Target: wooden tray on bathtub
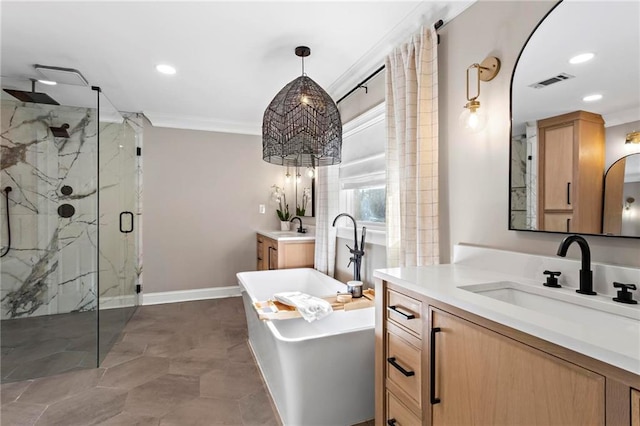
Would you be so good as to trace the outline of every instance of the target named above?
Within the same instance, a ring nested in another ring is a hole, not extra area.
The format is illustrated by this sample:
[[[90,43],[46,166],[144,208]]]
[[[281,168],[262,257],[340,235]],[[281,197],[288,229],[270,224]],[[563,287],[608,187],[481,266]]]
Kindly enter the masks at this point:
[[[295,307],[289,306],[273,300],[254,302],[254,307],[260,320],[281,320],[297,318],[301,318],[300,314]],[[321,297],[330,303],[334,311],[339,310],[346,310],[344,311],[367,308],[374,306],[375,293],[374,289],[365,289],[363,292],[363,297],[358,299],[352,299],[352,301],[344,303],[338,302],[336,295]]]

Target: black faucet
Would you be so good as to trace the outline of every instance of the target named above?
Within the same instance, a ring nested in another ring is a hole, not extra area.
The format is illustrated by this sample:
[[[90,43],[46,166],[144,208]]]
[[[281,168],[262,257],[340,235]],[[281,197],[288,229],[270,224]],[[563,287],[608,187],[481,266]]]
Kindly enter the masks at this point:
[[[580,272],[579,288],[576,292],[587,295],[594,295],[598,294],[593,289],[593,275],[591,269],[591,258],[589,245],[583,237],[576,235],[570,235],[561,242],[557,252],[557,256],[565,257],[569,246],[574,242],[578,244],[581,250],[582,264]]]
[[[346,266],[349,267],[353,262],[354,266],[354,281],[361,281],[361,267],[362,257],[365,253],[364,250],[366,231],[366,227],[363,226],[362,230],[362,234],[360,248],[358,247],[357,234],[357,227],[356,220],[350,215],[346,213],[341,213],[334,218],[333,225],[331,225],[335,227],[336,222],[340,217],[345,216],[349,218],[353,221],[354,231],[354,247],[352,248],[347,245],[352,256],[348,265]]]
[[[300,225],[298,229],[297,230],[298,233],[304,233],[305,231],[302,226],[302,223],[301,218],[296,216],[291,219],[290,222],[293,223],[293,221],[297,219],[298,220]]]

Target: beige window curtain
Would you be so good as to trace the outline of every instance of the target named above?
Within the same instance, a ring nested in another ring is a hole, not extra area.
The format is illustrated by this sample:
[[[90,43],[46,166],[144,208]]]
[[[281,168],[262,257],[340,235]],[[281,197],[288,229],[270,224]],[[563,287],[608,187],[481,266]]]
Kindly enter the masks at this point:
[[[387,267],[432,265],[439,263],[438,177],[438,86],[437,63],[437,35],[434,28],[424,28],[408,42],[396,48],[385,60],[386,78],[386,113],[388,142],[386,154],[387,168],[387,198],[386,209]]]

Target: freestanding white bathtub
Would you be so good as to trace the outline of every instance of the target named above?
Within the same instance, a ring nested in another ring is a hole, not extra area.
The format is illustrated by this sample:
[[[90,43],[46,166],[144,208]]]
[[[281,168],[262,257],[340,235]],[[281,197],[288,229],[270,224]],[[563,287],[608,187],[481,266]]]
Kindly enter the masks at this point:
[[[301,318],[284,320],[260,321],[251,303],[271,299],[274,293],[285,291],[299,291],[319,297],[333,295],[338,291],[346,292],[346,285],[315,270],[308,268],[237,273],[242,293],[248,326],[249,342],[284,425],[299,426],[347,426],[374,418],[374,307],[348,311],[335,311],[325,318],[309,323]]]

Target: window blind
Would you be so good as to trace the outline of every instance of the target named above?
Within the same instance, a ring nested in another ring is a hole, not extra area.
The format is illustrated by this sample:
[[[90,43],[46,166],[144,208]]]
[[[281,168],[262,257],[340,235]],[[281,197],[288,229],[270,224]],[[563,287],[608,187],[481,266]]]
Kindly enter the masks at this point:
[[[340,189],[362,189],[385,185],[386,169],[385,153],[386,143],[386,129],[384,117],[384,105],[383,103],[346,124],[343,134],[342,159],[339,171],[339,177]]]

